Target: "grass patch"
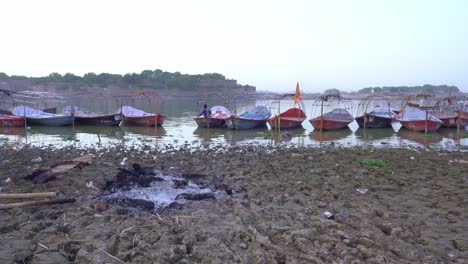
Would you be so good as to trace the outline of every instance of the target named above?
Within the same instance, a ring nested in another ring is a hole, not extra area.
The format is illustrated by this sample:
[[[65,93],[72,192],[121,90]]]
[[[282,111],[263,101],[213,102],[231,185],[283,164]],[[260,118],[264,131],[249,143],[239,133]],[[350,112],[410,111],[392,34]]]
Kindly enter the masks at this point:
[[[361,162],[361,163],[366,166],[378,167],[382,168],[384,167],[388,167],[388,164],[385,162],[380,160],[366,159]]]
[[[76,140],[76,139],[75,135],[60,135],[60,138],[65,141],[72,141]]]
[[[461,138],[464,139],[468,138],[468,134],[465,134],[461,135]]]
[[[143,137],[137,137],[137,139],[143,142],[151,142],[153,141],[149,138]]]
[[[430,139],[432,136],[429,134],[422,134],[421,137],[423,138]]]

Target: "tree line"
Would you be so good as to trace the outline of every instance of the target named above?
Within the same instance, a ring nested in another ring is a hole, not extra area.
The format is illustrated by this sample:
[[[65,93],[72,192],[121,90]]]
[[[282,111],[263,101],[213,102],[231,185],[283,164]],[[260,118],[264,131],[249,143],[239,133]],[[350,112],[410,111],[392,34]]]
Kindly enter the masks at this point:
[[[360,93],[414,93],[435,94],[445,94],[458,93],[460,92],[459,88],[455,86],[441,85],[431,85],[427,84],[422,86],[395,86],[373,87],[364,88],[357,91]]]
[[[71,73],[67,73],[63,75],[55,72],[43,77],[30,77],[14,75],[10,76],[4,73],[0,72],[0,81],[17,80],[29,81],[32,85],[43,85],[54,84],[64,88],[73,87],[73,88],[86,87],[107,87],[116,86],[124,88],[149,88],[156,89],[173,88],[185,90],[196,89],[200,87],[200,80],[227,80],[224,75],[217,73],[209,73],[192,75],[188,74],[183,74],[179,72],[168,72],[157,69],[155,70],[145,70],[140,73],[129,73],[122,75],[118,74],[102,73],[98,74],[94,73],[87,73],[82,76],[78,76]]]

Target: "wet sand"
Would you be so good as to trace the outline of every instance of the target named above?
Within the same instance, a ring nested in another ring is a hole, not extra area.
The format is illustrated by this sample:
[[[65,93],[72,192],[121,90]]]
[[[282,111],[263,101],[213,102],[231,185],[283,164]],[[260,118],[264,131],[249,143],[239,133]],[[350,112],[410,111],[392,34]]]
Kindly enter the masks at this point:
[[[118,147],[106,150],[80,150],[69,148],[50,150],[26,147],[19,150],[4,148],[0,150],[0,186],[3,193],[58,191],[60,197],[76,198],[77,202],[70,204],[0,210],[0,263],[147,263],[447,263],[451,262],[464,263],[468,262],[468,157],[466,153],[397,149],[277,148],[247,146],[202,150],[176,150],[163,153],[151,149],[141,150]],[[196,173],[218,176],[224,184],[239,191],[232,194],[217,194],[216,200],[192,201],[177,209],[169,209],[162,212],[137,211],[111,204],[108,209],[98,202],[98,196],[105,187],[107,181],[114,179],[119,167],[128,168],[135,162],[165,171]],[[32,167],[49,165],[55,162],[75,158],[84,154],[94,154],[93,163],[81,170],[73,169],[44,184],[36,184],[20,178],[31,172]],[[377,159],[386,163],[384,167],[365,166],[361,163],[367,159]],[[30,160],[42,157],[41,164],[35,164]],[[330,219],[324,216],[326,210],[335,215]],[[91,181],[97,189],[87,188],[86,183]],[[357,192],[358,188],[367,189],[366,193]],[[127,158],[124,166],[120,165],[123,158]]]

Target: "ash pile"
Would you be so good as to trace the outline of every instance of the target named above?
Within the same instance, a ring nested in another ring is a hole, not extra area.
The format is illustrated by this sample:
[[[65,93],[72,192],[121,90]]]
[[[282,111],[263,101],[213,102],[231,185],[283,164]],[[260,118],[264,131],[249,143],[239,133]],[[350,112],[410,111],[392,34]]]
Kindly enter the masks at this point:
[[[203,174],[183,173],[164,173],[157,169],[150,167],[143,167],[135,163],[131,169],[126,169],[120,168],[115,180],[107,181],[103,195],[100,197],[108,202],[122,206],[126,208],[132,208],[159,212],[168,209],[182,209],[183,205],[191,201],[210,199],[215,200],[221,196],[227,194],[231,195],[234,192],[238,192],[239,190],[228,187],[222,183],[222,178],[218,176],[211,176]]]

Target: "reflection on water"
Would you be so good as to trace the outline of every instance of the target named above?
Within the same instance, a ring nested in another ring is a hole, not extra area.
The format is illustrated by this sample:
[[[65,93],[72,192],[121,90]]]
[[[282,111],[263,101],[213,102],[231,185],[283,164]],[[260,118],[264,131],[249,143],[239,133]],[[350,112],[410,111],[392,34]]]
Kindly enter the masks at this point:
[[[344,128],[344,129],[332,131],[326,131],[314,130],[309,134],[310,138],[316,141],[337,141],[351,136],[352,135],[352,131],[348,128]]]
[[[372,145],[378,147],[388,146],[392,147],[419,146],[427,145],[447,149],[467,149],[468,145],[467,131],[463,129],[459,135],[456,129],[443,128],[437,132],[426,135],[401,128],[400,123],[392,123],[393,128],[381,129],[367,129],[359,128],[355,122],[351,123],[347,129],[332,131],[322,131],[314,130],[308,121],[303,122],[303,128],[284,131],[278,133],[267,128],[250,130],[235,130],[198,128],[192,117],[199,111],[197,102],[184,101],[178,108],[176,104],[166,104],[165,108],[167,119],[163,127],[107,127],[89,126],[63,127],[54,127],[34,126],[29,129],[21,128],[10,128],[0,127],[0,143],[4,142],[43,146],[52,145],[58,147],[73,145],[78,147],[99,146],[109,146],[117,144],[138,145],[147,145],[157,147],[190,145],[194,147],[221,144],[226,144],[230,145],[255,143],[262,144],[320,145],[333,143],[337,145],[346,146]],[[250,101],[238,107],[236,111],[240,112],[255,105],[256,101]],[[287,101],[281,102],[282,110],[292,106],[292,102]],[[211,105],[223,103],[212,102]],[[278,109],[271,108],[272,113]],[[306,102],[306,114],[311,115],[307,110]]]
[[[393,129],[387,128],[378,128],[372,129],[358,128],[355,132],[356,137],[364,141],[368,141],[381,140],[387,138],[391,138],[395,133]]]
[[[442,135],[437,132],[429,133],[425,134],[421,132],[417,132],[402,128],[397,133],[398,136],[404,139],[407,139],[424,145],[437,143],[442,141]]]

